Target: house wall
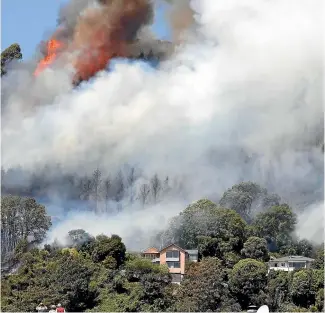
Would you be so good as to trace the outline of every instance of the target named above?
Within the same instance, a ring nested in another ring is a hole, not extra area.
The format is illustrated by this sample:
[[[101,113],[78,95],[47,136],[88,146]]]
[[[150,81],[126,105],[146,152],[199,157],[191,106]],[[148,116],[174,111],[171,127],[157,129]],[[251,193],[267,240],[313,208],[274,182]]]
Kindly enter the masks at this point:
[[[169,272],[172,273],[179,273],[184,274],[185,272],[185,251],[180,250],[175,246],[170,246],[160,252],[160,264],[167,264],[166,259],[166,252],[170,250],[175,250],[180,252],[180,261],[179,259],[180,264],[180,268],[169,268]]]
[[[274,267],[270,266],[269,269],[270,270],[274,270],[278,271],[276,270],[288,271],[292,271],[293,269],[294,268],[284,267]]]
[[[288,261],[286,262],[271,262],[273,261],[269,262],[269,270],[276,270],[289,271],[293,271],[295,268],[291,266],[290,265]],[[302,262],[305,263],[305,266],[301,268],[309,268],[310,266],[310,262]],[[275,266],[275,263],[277,263],[277,266]],[[293,262],[295,261],[290,261],[290,263]]]
[[[311,268],[311,266],[313,262],[309,261],[307,261],[306,264],[306,268]]]
[[[272,262],[272,260],[269,264],[269,270],[279,270],[288,271],[290,270],[287,262]],[[274,265],[277,264],[277,266]]]

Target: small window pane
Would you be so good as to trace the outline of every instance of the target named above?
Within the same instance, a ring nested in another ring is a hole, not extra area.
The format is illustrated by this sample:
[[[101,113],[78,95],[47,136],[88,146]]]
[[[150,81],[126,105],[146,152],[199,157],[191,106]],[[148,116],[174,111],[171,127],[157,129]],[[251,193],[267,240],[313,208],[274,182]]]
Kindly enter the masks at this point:
[[[167,263],[168,267],[171,268],[180,268],[180,262],[174,262],[170,261],[168,262]]]
[[[176,250],[172,252],[173,256],[171,257],[175,258],[178,258],[179,256],[179,251],[176,251]]]

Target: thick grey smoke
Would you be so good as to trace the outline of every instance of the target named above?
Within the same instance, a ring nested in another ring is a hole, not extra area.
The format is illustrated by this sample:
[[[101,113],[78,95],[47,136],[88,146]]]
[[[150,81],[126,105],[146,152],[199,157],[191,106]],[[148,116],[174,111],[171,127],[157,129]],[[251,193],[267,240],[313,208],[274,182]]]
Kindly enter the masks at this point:
[[[323,153],[315,140],[323,142],[322,69],[322,1],[266,0],[203,0],[192,2],[192,7],[196,12],[197,24],[195,32],[176,54],[154,71],[149,71],[138,64],[118,64],[113,72],[99,74],[90,85],[73,91],[64,91],[62,79],[53,79],[50,72],[44,76],[50,82],[45,90],[31,89],[35,93],[58,93],[50,106],[41,107],[25,118],[18,109],[5,111],[2,139],[3,150],[2,163],[5,168],[21,165],[25,168],[34,169],[47,163],[62,163],[66,171],[92,171],[94,164],[101,164],[108,169],[115,169],[126,162],[135,163],[144,169],[144,177],[155,174],[182,177],[191,201],[206,196],[219,198],[220,194],[232,185],[243,180],[252,180],[280,194],[285,201],[298,208],[319,203],[323,198]],[[175,198],[143,211],[131,210],[119,215],[99,218],[88,215],[74,215],[52,231],[51,238],[71,229],[82,228],[91,233],[114,232],[130,238],[140,230],[147,236],[150,230],[164,227],[166,219],[182,210],[184,203],[183,198]],[[19,92],[9,96],[8,106],[18,108],[34,98],[21,97]],[[322,229],[321,211],[310,216],[315,222],[314,228]],[[137,244],[131,239],[126,243],[132,248],[144,247],[146,243]]]

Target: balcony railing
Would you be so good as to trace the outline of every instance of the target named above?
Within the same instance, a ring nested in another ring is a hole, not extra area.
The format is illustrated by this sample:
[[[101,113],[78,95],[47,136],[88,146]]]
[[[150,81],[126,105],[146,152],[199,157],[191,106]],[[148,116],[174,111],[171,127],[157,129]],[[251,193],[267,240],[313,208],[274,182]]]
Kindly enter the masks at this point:
[[[169,262],[179,262],[179,257],[166,257],[166,261]]]

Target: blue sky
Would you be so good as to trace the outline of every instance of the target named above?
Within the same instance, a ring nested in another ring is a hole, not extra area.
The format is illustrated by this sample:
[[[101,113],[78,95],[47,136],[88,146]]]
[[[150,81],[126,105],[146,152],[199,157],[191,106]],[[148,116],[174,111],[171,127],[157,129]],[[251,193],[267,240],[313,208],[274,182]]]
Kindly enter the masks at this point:
[[[1,51],[13,43],[18,43],[21,47],[24,60],[32,57],[38,43],[43,39],[45,35],[51,32],[56,25],[57,14],[60,7],[63,3],[67,2],[67,0],[33,0],[29,1],[23,0],[1,0],[2,9],[1,12],[2,28],[1,35]],[[165,5],[159,4],[156,11],[156,21],[153,26],[155,33],[160,37],[165,39],[169,37],[169,30],[163,19],[165,9]]]

